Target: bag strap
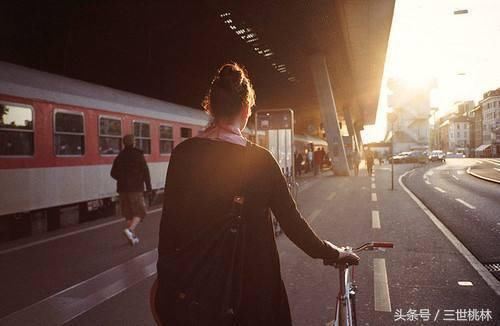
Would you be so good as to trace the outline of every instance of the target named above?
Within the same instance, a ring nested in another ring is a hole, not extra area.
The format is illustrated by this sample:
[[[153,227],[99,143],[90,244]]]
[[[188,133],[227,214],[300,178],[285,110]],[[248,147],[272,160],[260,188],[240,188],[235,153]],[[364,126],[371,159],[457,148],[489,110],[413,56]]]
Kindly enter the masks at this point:
[[[247,140],[246,143],[243,156],[243,160],[240,166],[240,174],[237,194],[233,197],[232,208],[233,217],[234,216],[242,217],[242,211],[243,205],[245,201],[245,188],[247,177],[246,179],[247,173],[248,159],[249,155],[250,147],[253,146],[251,142]]]

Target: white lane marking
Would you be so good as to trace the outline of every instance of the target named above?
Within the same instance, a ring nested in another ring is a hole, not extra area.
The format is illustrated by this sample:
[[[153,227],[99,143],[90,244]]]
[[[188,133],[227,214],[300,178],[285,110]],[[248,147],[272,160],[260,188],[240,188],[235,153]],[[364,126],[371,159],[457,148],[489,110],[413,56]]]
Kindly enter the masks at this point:
[[[425,183],[429,185],[431,185],[431,182],[429,180],[425,180]]]
[[[375,202],[377,201],[377,194],[376,193],[372,193],[371,196],[371,200]]]
[[[458,285],[463,286],[473,286],[473,283],[469,281],[458,281],[458,283],[457,281]]]
[[[372,182],[371,187],[372,189],[376,189],[376,185],[373,183]]]
[[[454,175],[452,175],[453,178],[458,181],[460,179]]]
[[[456,201],[460,202],[462,204],[471,209],[476,209],[476,207],[459,198],[456,198]]]
[[[496,294],[496,295],[500,296],[500,283],[486,268],[454,235],[422,202],[404,185],[402,181],[407,173],[405,173],[398,178],[399,184],[406,192],[417,204],[429,218],[436,226],[447,238],[463,256],[478,273]]]
[[[372,177],[371,180],[373,183],[375,181],[375,177]]]
[[[380,229],[381,228],[380,224],[380,220],[379,211],[375,210],[373,210],[372,213],[372,228],[376,229]]]
[[[309,223],[312,224],[315,219],[319,216],[322,210],[321,209],[317,209],[315,210],[314,210],[308,218]]]
[[[90,310],[95,307],[156,273],[157,249],[154,249],[138,256],[124,263],[111,268],[91,278],[76,284],[29,306],[8,315],[0,319],[0,325],[62,325]]]
[[[438,187],[434,187],[434,189],[438,190],[439,192],[446,193],[446,191]]]
[[[391,305],[388,284],[387,274],[385,260],[384,258],[374,258],[374,301],[375,311],[391,312]]]
[[[119,218],[119,219],[111,221],[97,225],[70,232],[48,238],[37,241],[32,242],[22,245],[6,249],[0,251],[0,255],[9,253],[34,246],[52,241],[63,238],[78,234],[84,233],[90,231],[102,228],[111,225],[119,223],[123,223],[124,218]],[[147,212],[147,214],[152,214],[157,212],[162,211],[162,208],[158,208]]]
[[[500,172],[500,168],[494,168],[494,170],[498,171],[499,172]]]
[[[477,164],[482,164],[482,161],[476,161]]]
[[[334,192],[330,194],[327,198],[328,201],[334,200],[332,199],[336,196],[336,192]]]
[[[463,170],[458,170],[457,173],[459,175],[461,175],[465,173],[465,171]]]

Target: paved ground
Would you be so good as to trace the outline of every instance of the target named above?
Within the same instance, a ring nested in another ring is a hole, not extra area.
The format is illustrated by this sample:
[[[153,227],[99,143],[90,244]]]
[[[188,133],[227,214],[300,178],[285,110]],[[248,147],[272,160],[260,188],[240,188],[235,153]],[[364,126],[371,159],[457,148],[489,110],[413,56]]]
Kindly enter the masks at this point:
[[[423,324],[452,325],[452,321],[443,320],[461,318],[459,309],[484,312],[490,310],[493,320],[475,323],[479,325],[496,325],[500,319],[500,298],[484,281],[477,272],[400,186],[397,177],[414,167],[410,165],[396,165],[395,191],[390,190],[390,171],[388,165],[377,168],[373,179],[363,170],[360,177],[335,177],[325,174],[320,177],[303,177],[298,200],[300,209],[321,236],[338,244],[357,244],[371,240],[393,241],[396,247],[390,251],[364,253],[355,274],[359,289],[357,299],[359,325],[421,324],[428,309],[431,321]],[[155,257],[159,212],[153,212],[141,226],[139,233],[142,241],[138,247],[130,248],[121,233],[122,225],[118,219],[106,219],[107,226],[84,230],[92,225],[79,226],[73,235],[51,240],[52,234],[35,240],[45,241],[29,247],[19,247],[35,239],[25,240],[0,249],[0,278],[8,282],[1,282],[0,325],[53,325],[65,323],[71,325],[153,325],[148,306],[148,293],[153,277],[150,269]],[[287,288],[295,325],[326,325],[333,320],[338,277],[334,269],[308,257],[294,246],[286,237],[280,236],[278,240],[284,280]],[[419,314],[420,322],[394,320],[400,318],[408,318],[415,311]],[[471,282],[473,286],[460,286],[461,281]]]

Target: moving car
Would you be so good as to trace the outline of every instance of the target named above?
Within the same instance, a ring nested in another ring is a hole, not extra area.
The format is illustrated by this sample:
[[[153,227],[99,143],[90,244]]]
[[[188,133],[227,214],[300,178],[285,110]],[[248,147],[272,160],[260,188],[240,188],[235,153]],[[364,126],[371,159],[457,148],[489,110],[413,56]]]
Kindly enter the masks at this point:
[[[402,152],[398,154],[393,156],[388,159],[389,163],[393,163],[391,162],[394,161],[394,164],[401,163],[407,163],[408,158],[411,152]]]
[[[433,150],[429,156],[429,161],[433,162],[434,161],[439,161],[444,162],[446,158],[446,154],[441,150]]]

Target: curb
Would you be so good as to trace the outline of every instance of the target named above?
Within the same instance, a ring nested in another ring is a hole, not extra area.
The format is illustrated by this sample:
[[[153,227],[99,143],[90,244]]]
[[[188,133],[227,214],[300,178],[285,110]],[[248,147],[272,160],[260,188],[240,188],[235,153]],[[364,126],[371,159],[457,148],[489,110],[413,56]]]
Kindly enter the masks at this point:
[[[472,172],[471,171],[471,167],[468,167],[466,171],[468,174],[480,179],[495,183],[500,184],[500,180],[490,178],[482,176],[476,173]]]
[[[497,296],[500,296],[500,283],[486,268],[461,242],[430,210],[417,196],[406,187],[402,181],[403,177],[404,177],[415,169],[403,173],[398,180],[400,185],[405,191],[416,203],[437,227],[477,272],[490,288],[495,292]]]

